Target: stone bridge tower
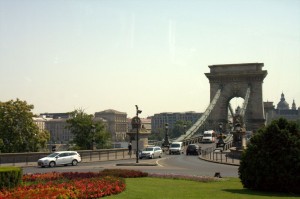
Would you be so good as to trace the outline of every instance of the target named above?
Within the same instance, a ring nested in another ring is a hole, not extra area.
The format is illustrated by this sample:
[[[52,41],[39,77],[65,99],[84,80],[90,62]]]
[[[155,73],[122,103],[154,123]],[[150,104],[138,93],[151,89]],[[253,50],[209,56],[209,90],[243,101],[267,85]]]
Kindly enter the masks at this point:
[[[228,122],[228,113],[229,103],[232,98],[239,97],[243,98],[245,100],[247,90],[250,86],[250,94],[247,106],[245,110],[244,120],[247,130],[255,131],[264,125],[265,120],[264,116],[263,97],[262,95],[263,93],[262,87],[263,81],[267,74],[267,70],[261,70],[264,65],[263,63],[245,63],[241,64],[236,64],[214,65],[209,66],[210,70],[210,73],[204,73],[209,80],[210,84],[210,100],[211,102],[216,93],[219,88],[221,88],[221,93],[219,98],[213,109],[208,117],[206,126],[208,126],[212,129],[218,129],[218,125],[221,121],[223,124]]]

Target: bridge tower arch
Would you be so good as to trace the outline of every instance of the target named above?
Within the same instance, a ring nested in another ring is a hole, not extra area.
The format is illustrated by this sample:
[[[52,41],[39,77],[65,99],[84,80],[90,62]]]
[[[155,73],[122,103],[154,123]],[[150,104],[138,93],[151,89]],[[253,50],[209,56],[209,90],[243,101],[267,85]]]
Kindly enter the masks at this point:
[[[206,124],[209,128],[214,129],[218,129],[218,125],[220,122],[224,123],[228,123],[228,113],[229,103],[232,98],[236,97],[240,97],[244,99],[244,101],[248,91],[250,93],[244,113],[244,121],[247,129],[255,131],[264,125],[265,120],[264,116],[263,97],[263,91],[262,87],[263,81],[267,74],[267,70],[261,70],[264,65],[263,63],[244,63],[240,64],[233,64],[213,65],[209,66],[210,70],[210,73],[204,73],[209,80],[210,86],[210,100],[211,102],[220,88],[221,90],[219,98],[207,119]]]

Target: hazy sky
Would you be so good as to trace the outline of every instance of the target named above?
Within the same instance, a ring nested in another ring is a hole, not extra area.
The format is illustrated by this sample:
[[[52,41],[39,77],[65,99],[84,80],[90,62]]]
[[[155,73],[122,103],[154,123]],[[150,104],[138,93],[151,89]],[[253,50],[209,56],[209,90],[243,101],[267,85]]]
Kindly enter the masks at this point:
[[[143,112],[140,116],[145,117],[162,112],[180,112],[189,111],[204,112],[209,103],[210,98],[209,94],[210,88],[209,82],[204,73],[210,73],[208,65],[240,63],[265,63],[263,69],[269,72],[263,83],[264,101],[272,101],[277,105],[283,91],[289,105],[295,98],[296,106],[300,107],[300,0],[294,0],[168,0],[29,0],[0,0],[0,102],[18,98],[34,105],[33,113],[54,112],[66,112],[81,108],[90,113],[111,109],[127,112],[129,118],[135,116],[135,105],[137,104]]]

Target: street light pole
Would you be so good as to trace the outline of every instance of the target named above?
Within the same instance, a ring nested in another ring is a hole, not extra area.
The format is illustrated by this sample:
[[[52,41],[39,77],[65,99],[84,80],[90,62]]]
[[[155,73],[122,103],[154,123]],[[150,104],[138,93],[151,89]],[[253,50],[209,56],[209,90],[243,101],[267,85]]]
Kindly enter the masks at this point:
[[[242,145],[241,140],[242,142],[241,133],[241,124],[237,122],[235,125],[235,137],[236,147],[237,149],[241,149],[242,147]]]
[[[165,123],[165,134],[164,147],[169,147],[168,133],[168,123]]]
[[[223,138],[223,133],[222,135],[223,131],[223,123],[219,123],[219,133],[220,133],[217,145],[217,147],[222,147],[224,149],[225,144]]]
[[[223,131],[222,133],[223,128],[223,124],[221,123],[219,123],[219,131],[221,138],[222,136],[222,135]]]
[[[92,137],[93,135],[92,140],[92,150],[95,150],[95,132],[96,128],[95,125],[91,125]]]
[[[136,163],[138,163],[139,155],[139,143],[138,145],[139,139],[139,129],[141,126],[141,121],[139,117],[138,118],[138,114],[142,113],[142,111],[138,109],[138,106],[136,105],[135,104],[136,108],[136,118],[135,116],[132,120],[132,128],[136,128],[136,143],[137,141],[136,146],[137,146],[136,153]]]
[[[184,133],[182,134],[186,134],[186,124],[185,122],[183,126],[184,130]]]

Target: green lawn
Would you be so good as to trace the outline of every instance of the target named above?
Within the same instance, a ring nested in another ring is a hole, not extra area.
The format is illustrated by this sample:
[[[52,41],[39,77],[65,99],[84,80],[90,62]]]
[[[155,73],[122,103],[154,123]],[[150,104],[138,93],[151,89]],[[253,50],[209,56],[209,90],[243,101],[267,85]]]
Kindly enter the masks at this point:
[[[216,182],[198,182],[186,180],[170,179],[154,178],[149,177],[145,178],[126,178],[126,190],[120,194],[112,196],[106,197],[110,199],[113,198],[123,199],[121,198],[127,199],[131,198],[136,199],[140,198],[141,199],[175,199],[173,198],[186,199],[194,198],[201,199],[210,199],[214,198],[229,199],[239,199],[256,198],[260,199],[269,198],[275,199],[278,198],[283,199],[288,198],[290,199],[295,198],[299,198],[300,196],[293,195],[289,194],[273,193],[268,193],[252,191],[247,189],[244,189],[239,179],[237,178],[232,178]]]

